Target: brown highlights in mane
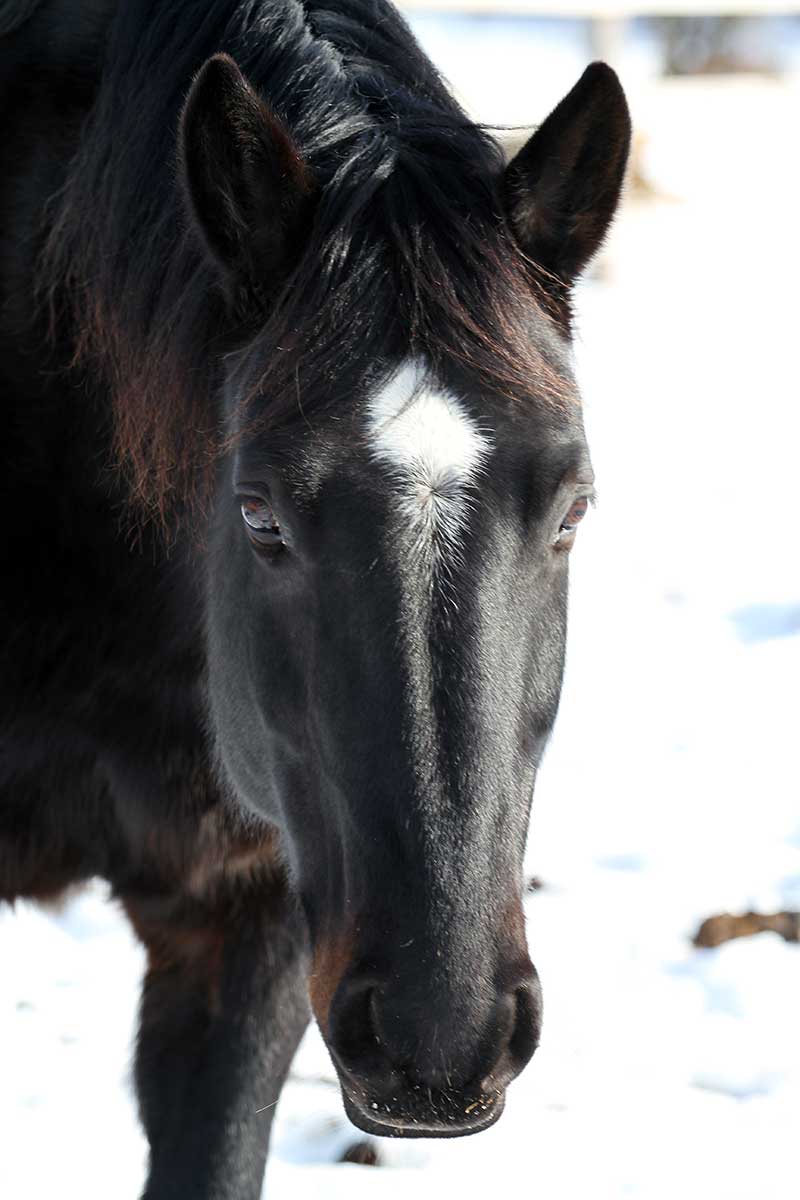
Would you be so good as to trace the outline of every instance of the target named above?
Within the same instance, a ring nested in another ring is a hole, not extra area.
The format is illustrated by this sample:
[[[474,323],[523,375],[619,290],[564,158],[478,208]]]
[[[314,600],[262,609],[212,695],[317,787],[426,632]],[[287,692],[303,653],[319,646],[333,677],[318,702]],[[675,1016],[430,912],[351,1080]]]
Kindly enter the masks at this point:
[[[416,356],[444,375],[455,366],[490,394],[521,403],[539,402],[559,408],[578,402],[574,384],[560,369],[557,355],[548,355],[548,342],[562,343],[567,318],[563,290],[543,285],[536,264],[526,262],[501,218],[493,189],[502,168],[499,147],[491,146],[498,159],[473,191],[466,206],[446,194],[429,161],[405,155],[394,157],[378,187],[361,192],[361,205],[347,222],[320,228],[275,309],[259,333],[264,370],[245,392],[236,440],[314,411],[316,396],[335,402],[351,394],[350,378],[359,383],[366,367]]]

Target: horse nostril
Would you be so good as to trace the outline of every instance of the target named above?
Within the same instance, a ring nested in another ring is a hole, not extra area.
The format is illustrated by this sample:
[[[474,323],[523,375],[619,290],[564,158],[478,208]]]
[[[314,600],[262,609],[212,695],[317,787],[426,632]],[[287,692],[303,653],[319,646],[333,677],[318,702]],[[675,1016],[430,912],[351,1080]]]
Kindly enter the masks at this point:
[[[542,1002],[541,989],[538,979],[535,975],[531,980],[517,988],[515,994],[515,1021],[508,1047],[512,1066],[515,1072],[520,1072],[531,1058],[539,1043],[541,1028]]]
[[[344,1065],[352,1069],[366,1069],[371,1061],[380,1057],[375,1019],[375,987],[373,981],[361,978],[345,981],[334,998],[330,1016],[330,1034],[333,1047]]]

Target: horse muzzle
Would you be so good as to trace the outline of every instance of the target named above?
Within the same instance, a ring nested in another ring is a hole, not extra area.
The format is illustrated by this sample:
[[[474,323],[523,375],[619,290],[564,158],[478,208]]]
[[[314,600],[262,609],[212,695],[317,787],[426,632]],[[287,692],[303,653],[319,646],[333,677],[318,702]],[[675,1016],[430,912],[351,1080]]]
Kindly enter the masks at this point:
[[[503,1112],[507,1085],[523,1070],[538,1045],[541,1023],[541,991],[535,971],[529,963],[524,978],[497,996],[479,1013],[455,1006],[448,1017],[448,1008],[435,993],[414,1003],[391,993],[386,984],[363,972],[343,978],[331,1002],[325,1035],[340,1080],[346,1112],[355,1125],[368,1133],[392,1137],[456,1137],[478,1132],[491,1126]]]

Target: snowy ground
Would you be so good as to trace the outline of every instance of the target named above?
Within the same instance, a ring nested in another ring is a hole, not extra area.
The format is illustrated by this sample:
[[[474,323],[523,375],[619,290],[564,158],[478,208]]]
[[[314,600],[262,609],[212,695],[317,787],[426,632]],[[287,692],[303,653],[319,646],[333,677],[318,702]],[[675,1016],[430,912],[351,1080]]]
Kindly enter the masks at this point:
[[[500,1125],[478,1137],[450,1142],[379,1143],[386,1169],[333,1165],[355,1134],[344,1118],[329,1062],[316,1034],[307,1036],[278,1110],[267,1187],[270,1200],[453,1195],[480,1195],[502,1182],[549,1200],[701,1200],[786,1200],[797,1195],[796,1155],[800,1093],[800,949],[767,934],[698,952],[688,940],[702,917],[726,909],[800,907],[800,814],[797,760],[800,586],[795,520],[800,398],[794,364],[800,255],[796,226],[800,187],[797,141],[800,89],[796,81],[740,80],[653,86],[648,80],[647,47],[633,46],[629,62],[631,99],[645,143],[644,164],[661,198],[629,204],[611,239],[602,275],[582,291],[579,357],[601,499],[575,551],[570,656],[562,713],[536,799],[528,865],[547,885],[527,900],[530,944],[546,990],[546,1024],[541,1050],[511,1093]],[[9,1200],[136,1200],[146,1160],[129,1090],[129,1053],[141,956],[98,885],[56,916],[22,905],[0,919],[0,1196]],[[570,32],[524,41],[519,24],[442,23],[419,19],[422,37],[481,117],[492,120],[535,120],[570,86],[586,56]]]

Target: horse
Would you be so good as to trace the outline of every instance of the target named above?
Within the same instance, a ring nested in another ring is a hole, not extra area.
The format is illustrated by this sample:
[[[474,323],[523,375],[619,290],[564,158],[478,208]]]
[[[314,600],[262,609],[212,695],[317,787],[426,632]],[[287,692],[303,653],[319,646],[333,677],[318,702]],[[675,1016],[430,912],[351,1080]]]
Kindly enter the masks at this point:
[[[147,952],[135,1056],[135,1088],[150,1155],[144,1200],[254,1200],[261,1192],[273,1108],[312,1012],[333,1060],[348,1117],[369,1135],[451,1137],[489,1128],[540,1039],[542,991],[528,952],[522,906],[522,863],[535,778],[558,708],[564,658],[569,553],[595,487],[572,362],[572,286],[605,237],[620,195],[631,130],[624,94],[612,69],[593,63],[509,163],[495,134],[467,118],[389,0],[31,0],[1,7],[0,384],[2,390],[0,899],[50,901],[95,876],[106,879]]]

